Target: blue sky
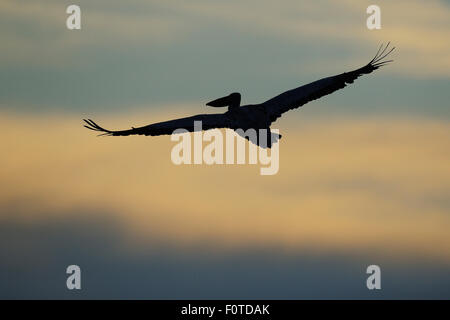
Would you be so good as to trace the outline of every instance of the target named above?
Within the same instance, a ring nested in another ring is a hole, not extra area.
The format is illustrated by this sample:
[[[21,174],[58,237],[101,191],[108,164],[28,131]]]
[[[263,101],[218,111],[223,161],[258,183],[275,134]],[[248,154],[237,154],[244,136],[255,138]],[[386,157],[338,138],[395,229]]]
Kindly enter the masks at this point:
[[[446,2],[432,1],[426,4],[419,2],[379,2],[382,9],[382,30],[370,31],[365,26],[366,13],[364,1],[337,4],[327,1],[316,3],[291,1],[275,6],[269,2],[193,1],[189,5],[175,1],[134,1],[125,5],[115,1],[78,2],[82,9],[82,30],[72,31],[65,29],[65,3],[60,1],[44,1],[39,7],[31,2],[23,7],[6,0],[1,23],[4,39],[10,40],[0,55],[1,107],[17,110],[34,111],[108,111],[124,111],[137,108],[161,108],[174,103],[197,103],[199,111],[204,109],[204,102],[233,91],[242,92],[244,104],[261,102],[283,91],[320,78],[354,69],[369,61],[381,42],[392,41],[398,48],[394,55],[395,63],[373,76],[356,83],[358,90],[336,93],[330,102],[343,113],[358,110],[448,116],[445,102],[449,100],[448,62],[449,50],[446,41],[449,30],[447,17],[450,10]],[[414,38],[422,33],[430,39]]]
[[[448,1],[378,1],[382,11],[382,30],[370,31],[366,28],[366,8],[372,1],[229,0],[156,1],[78,1],[82,11],[82,30],[69,32],[65,26],[67,1],[4,1],[0,2],[0,122],[3,132],[0,141],[4,149],[0,162],[0,298],[334,298],[450,298],[450,267],[450,173],[448,162],[450,155],[449,107],[450,89],[450,7]],[[197,113],[218,112],[207,108],[204,103],[234,91],[242,92],[243,103],[257,103],[305,83],[361,67],[373,57],[381,43],[389,41],[396,45],[392,64],[361,78],[344,89],[290,112],[274,123],[283,135],[280,145],[280,170],[276,176],[262,177],[255,166],[176,166],[169,160],[172,143],[168,137],[135,137],[97,138],[82,127],[81,119],[89,117],[114,128],[125,128]],[[85,280],[81,293],[68,292],[65,287],[66,266],[79,263]],[[365,268],[370,264],[381,265],[383,290],[376,293],[365,288]]]

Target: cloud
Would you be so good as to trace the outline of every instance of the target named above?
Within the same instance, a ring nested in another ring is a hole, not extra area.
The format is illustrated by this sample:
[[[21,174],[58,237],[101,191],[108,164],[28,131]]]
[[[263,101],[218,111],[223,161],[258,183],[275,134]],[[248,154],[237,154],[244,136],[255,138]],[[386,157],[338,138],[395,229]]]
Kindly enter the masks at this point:
[[[284,1],[282,5],[269,1],[240,1],[214,2],[200,0],[193,3],[184,3],[183,10],[205,17],[221,20],[235,28],[239,28],[243,31],[284,38],[307,46],[328,45],[324,50],[342,51],[342,46],[369,48],[390,40],[398,47],[395,73],[419,76],[439,76],[448,77],[450,68],[450,45],[447,39],[450,32],[450,7],[439,1],[382,1],[378,3],[382,13],[382,30],[370,31],[366,28],[366,9],[372,2],[349,0],[338,2],[323,0],[314,2]],[[350,64],[361,57],[353,51],[345,58],[340,57],[339,64]],[[325,64],[328,69],[327,62],[322,61],[313,63],[316,70]]]
[[[120,220],[115,219],[107,212],[101,213],[89,210],[73,209],[69,212],[56,212],[51,219],[41,219],[32,223],[19,219],[23,213],[18,208],[1,206],[1,210],[10,214],[10,219],[0,219],[0,298],[5,299],[357,299],[447,299],[450,295],[448,263],[419,259],[399,261],[377,258],[376,263],[381,266],[383,289],[375,294],[365,288],[367,266],[375,262],[374,257],[353,251],[339,250],[323,255],[311,250],[286,251],[275,247],[264,248],[250,247],[225,251],[202,244],[195,247],[182,249],[162,243],[149,237],[143,245],[131,241]],[[66,267],[73,264],[80,266],[82,291],[73,292],[66,289]],[[158,227],[149,227],[149,233]]]
[[[132,239],[145,241],[149,235],[166,243],[189,247],[206,243],[223,248],[258,247],[281,247],[293,251],[303,248],[325,252],[341,249],[365,251],[372,255],[417,256],[447,261],[450,253],[448,229],[450,225],[448,194],[450,187],[448,123],[444,120],[379,117],[370,119],[354,118],[324,118],[300,120],[293,126],[288,124],[279,130],[283,135],[280,147],[280,172],[272,177],[260,176],[257,166],[174,166],[169,157],[174,143],[167,137],[141,137],[97,138],[89,131],[81,127],[80,118],[67,115],[20,116],[3,112],[0,122],[3,131],[0,140],[5,152],[0,161],[0,178],[3,182],[0,198],[0,204],[21,208],[25,220],[37,221],[70,211],[74,208],[87,208],[94,212],[112,212],[123,224]],[[170,115],[148,116],[141,113],[127,116],[104,117],[99,124],[114,128],[145,125],[145,119],[164,120]]]
[[[273,43],[283,49],[278,40],[314,51],[316,57],[320,52],[320,59],[310,61],[311,68],[317,71],[329,64],[351,66],[357,61],[367,62],[361,58],[360,51],[374,50],[382,42],[390,40],[398,47],[395,67],[391,71],[401,75],[425,77],[448,77],[450,68],[450,45],[448,41],[450,8],[439,0],[425,1],[418,0],[379,1],[382,12],[382,30],[370,31],[366,28],[366,9],[371,2],[348,0],[337,3],[329,0],[310,2],[301,2],[294,0],[283,1],[283,5],[266,0],[258,1],[228,1],[224,2],[199,0],[189,1],[146,1],[138,0],[128,1],[126,5],[119,1],[78,2],[82,9],[84,29],[79,32],[68,32],[65,28],[66,17],[64,3],[49,0],[43,5],[30,1],[19,5],[12,1],[5,1],[1,3],[2,41],[7,44],[1,54],[2,62],[17,63],[25,61],[62,65],[75,62],[77,53],[95,47],[102,47],[102,53],[112,49],[127,52],[131,48],[144,49],[165,46],[173,50],[190,43],[193,47],[211,45],[200,41],[204,30],[216,30],[216,37],[240,38],[247,45],[250,52],[260,50],[255,44],[260,43],[263,36],[265,43]],[[324,51],[334,55],[332,63],[323,59]]]
[[[183,35],[190,30],[181,17],[176,17],[168,12],[158,10],[158,2],[129,1],[125,6],[122,1],[78,1],[81,11],[82,29],[78,31],[69,31],[66,27],[66,9],[71,3],[67,2],[48,0],[38,3],[31,1],[18,2],[7,0],[0,3],[1,35],[4,49],[0,56],[2,63],[16,65],[22,63],[62,67],[69,65],[77,65],[77,55],[90,49],[103,48],[107,51],[109,47],[114,46],[119,50],[123,45],[125,53],[128,46],[141,45],[157,47],[169,43]]]

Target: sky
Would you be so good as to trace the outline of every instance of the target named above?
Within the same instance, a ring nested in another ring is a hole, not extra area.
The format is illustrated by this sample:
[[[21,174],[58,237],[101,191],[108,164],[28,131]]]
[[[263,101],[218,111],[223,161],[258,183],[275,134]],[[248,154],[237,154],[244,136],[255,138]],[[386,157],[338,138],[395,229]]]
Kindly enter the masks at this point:
[[[2,153],[0,167],[0,298],[17,299],[23,298],[228,299],[450,299],[450,126],[450,3],[446,1],[376,1],[381,9],[381,30],[366,29],[367,8],[373,1],[248,1],[208,1],[80,0],[82,30],[66,29],[66,9],[72,1],[5,1],[0,2],[0,117]],[[91,118],[108,128],[127,128],[200,113],[214,113],[204,103],[238,90],[244,104],[260,103],[284,91],[318,79],[359,68],[372,59],[381,43],[389,41],[396,46],[391,64],[361,78],[345,88],[286,114],[273,125],[283,136],[280,142],[280,171],[274,176],[260,176],[258,165],[174,165],[169,157],[175,143],[168,137],[99,137],[82,127],[82,119]],[[78,264],[82,271],[82,291],[66,290],[67,265]],[[375,263],[381,267],[382,290],[366,289],[366,267]]]

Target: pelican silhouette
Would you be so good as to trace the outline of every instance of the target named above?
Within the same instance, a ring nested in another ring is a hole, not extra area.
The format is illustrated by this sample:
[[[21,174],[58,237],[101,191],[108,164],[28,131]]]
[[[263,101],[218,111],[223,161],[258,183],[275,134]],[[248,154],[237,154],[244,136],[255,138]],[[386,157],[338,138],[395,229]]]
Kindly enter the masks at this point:
[[[317,99],[341,89],[362,75],[370,73],[393,60],[384,60],[396,47],[388,49],[390,42],[385,46],[381,45],[373,59],[366,65],[358,69],[322,79],[285,92],[260,104],[240,106],[241,96],[237,91],[225,97],[208,102],[206,106],[217,107],[229,107],[225,113],[209,114],[201,114],[189,117],[166,121],[126,130],[112,131],[103,128],[90,119],[84,119],[86,128],[104,133],[100,135],[118,136],[139,135],[154,136],[171,134],[177,129],[184,129],[191,132],[197,130],[197,126],[193,126],[195,121],[202,121],[202,130],[207,130],[217,128],[241,129],[245,131],[249,129],[267,129],[267,141],[260,141],[258,136],[257,141],[252,141],[248,135],[243,136],[257,145],[270,148],[282,136],[274,134],[270,131],[270,125],[278,119],[281,115],[290,110],[300,107],[309,102]]]

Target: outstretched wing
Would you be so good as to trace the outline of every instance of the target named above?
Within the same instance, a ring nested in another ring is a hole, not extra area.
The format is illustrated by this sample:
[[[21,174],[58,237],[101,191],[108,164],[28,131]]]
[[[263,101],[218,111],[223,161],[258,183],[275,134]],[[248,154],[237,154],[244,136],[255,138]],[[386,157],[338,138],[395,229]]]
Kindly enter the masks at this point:
[[[332,93],[340,89],[344,88],[347,84],[351,83],[361,75],[370,73],[393,60],[384,60],[395,48],[388,49],[390,42],[384,48],[382,44],[375,56],[367,65],[356,70],[325,78],[285,92],[267,101],[262,104],[265,108],[271,123],[281,116],[283,113],[295,108],[297,108],[311,101]]]
[[[216,128],[229,128],[229,120],[222,114],[203,114],[190,117],[172,120],[135,128],[133,127],[127,130],[116,131],[108,130],[100,126],[90,119],[84,119],[85,123],[84,127],[95,131],[102,132],[102,135],[117,136],[140,135],[152,136],[172,134],[176,129],[184,129],[191,132],[196,131],[198,127],[201,130],[206,130]],[[201,128],[199,127],[200,123],[195,124],[195,122],[201,122]]]

